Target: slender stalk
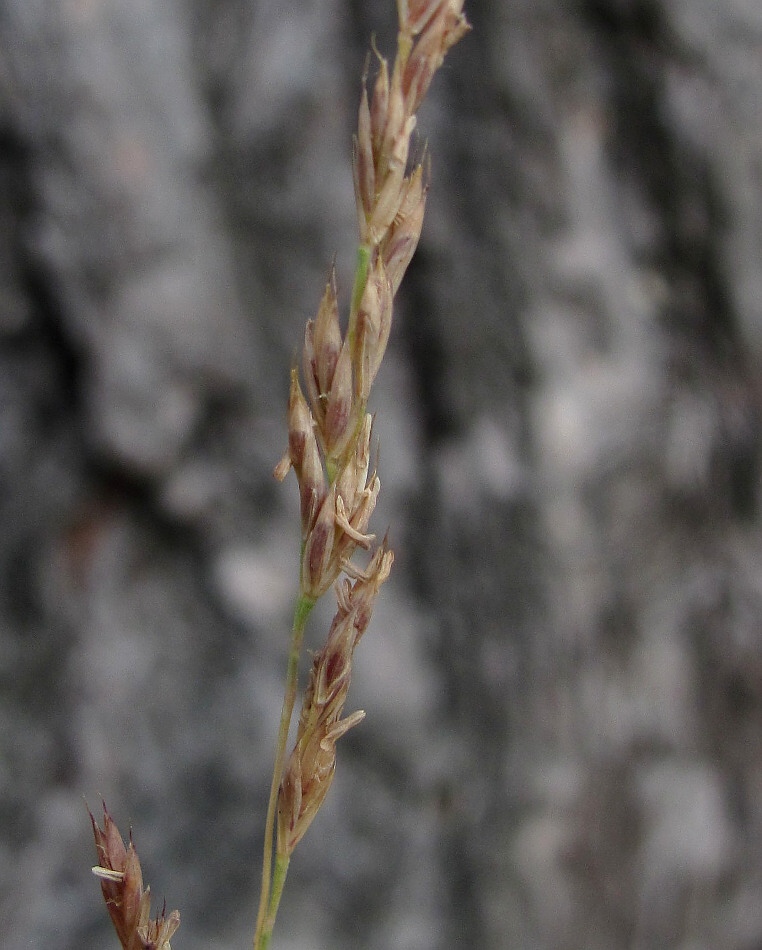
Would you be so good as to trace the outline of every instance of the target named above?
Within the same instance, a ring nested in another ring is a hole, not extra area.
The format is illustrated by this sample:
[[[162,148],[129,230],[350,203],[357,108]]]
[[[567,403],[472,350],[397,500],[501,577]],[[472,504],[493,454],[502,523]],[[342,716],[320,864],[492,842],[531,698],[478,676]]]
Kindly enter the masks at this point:
[[[265,950],[269,943],[279,900],[285,878],[285,868],[279,876],[276,872],[275,888],[272,881],[273,863],[273,841],[279,791],[285,760],[289,729],[297,692],[298,668],[306,623],[315,601],[300,595],[295,608],[282,709],[281,713],[265,828],[263,853],[262,880],[256,930],[253,943],[255,950]],[[278,893],[274,908],[271,902],[271,890],[273,898]]]
[[[277,853],[275,859],[270,897],[267,912],[264,919],[261,932],[256,950],[268,950],[273,931],[276,917],[286,878],[290,860],[290,855]]]

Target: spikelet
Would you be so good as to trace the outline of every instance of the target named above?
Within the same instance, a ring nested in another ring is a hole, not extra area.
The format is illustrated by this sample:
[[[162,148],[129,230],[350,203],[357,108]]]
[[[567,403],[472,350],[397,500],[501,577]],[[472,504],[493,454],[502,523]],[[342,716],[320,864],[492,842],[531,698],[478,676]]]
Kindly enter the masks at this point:
[[[88,808],[94,834],[98,863],[91,871],[99,878],[104,899],[110,916],[123,950],[171,950],[170,939],[179,927],[181,917],[176,909],[167,916],[164,908],[154,920],[150,916],[150,887],[143,888],[141,865],[130,836],[129,846],[125,846],[120,832],[103,803],[104,827],[100,828]]]

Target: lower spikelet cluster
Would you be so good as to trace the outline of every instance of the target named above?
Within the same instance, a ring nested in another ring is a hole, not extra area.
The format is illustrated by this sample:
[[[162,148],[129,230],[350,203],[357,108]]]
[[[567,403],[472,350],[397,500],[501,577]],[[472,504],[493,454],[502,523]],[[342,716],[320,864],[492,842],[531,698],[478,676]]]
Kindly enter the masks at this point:
[[[352,727],[364,718],[364,711],[357,711],[341,719],[350,683],[353,652],[370,621],[374,602],[380,587],[389,575],[394,557],[384,543],[376,551],[367,569],[351,582],[346,578],[338,588],[338,607],[325,646],[314,657],[298,725],[296,743],[285,770],[280,789],[278,819],[278,852],[289,855],[301,839],[321,805],[332,781],[335,765],[335,743]]]

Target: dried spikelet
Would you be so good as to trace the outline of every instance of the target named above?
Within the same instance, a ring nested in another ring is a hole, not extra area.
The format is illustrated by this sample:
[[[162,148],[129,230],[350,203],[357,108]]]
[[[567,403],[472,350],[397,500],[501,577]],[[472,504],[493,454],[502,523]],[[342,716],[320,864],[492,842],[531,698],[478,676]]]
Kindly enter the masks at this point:
[[[330,389],[325,397],[325,415],[322,431],[326,456],[330,458],[339,458],[343,452],[354,433],[353,367],[349,341],[345,340],[339,355]]]
[[[337,493],[343,500],[345,507],[349,510],[353,510],[359,494],[367,485],[370,460],[370,443],[372,431],[372,418],[371,414],[366,414],[356,439],[353,453],[336,478]]]
[[[321,505],[316,518],[306,538],[302,559],[301,588],[303,595],[313,600],[317,600],[331,587],[341,568],[334,557],[332,558],[336,535],[335,509],[336,505],[336,489],[333,485]]]
[[[366,405],[371,387],[384,356],[392,325],[393,292],[381,254],[376,254],[367,280],[364,294],[358,311],[354,344],[355,388],[358,401],[362,406]]]
[[[374,166],[378,167],[381,153],[381,149],[386,129],[389,104],[390,87],[387,61],[376,51],[379,64],[379,72],[375,83],[370,112],[372,146]]]
[[[299,383],[298,370],[292,369],[288,414],[289,424],[289,449],[276,466],[273,474],[279,480],[283,479],[292,466],[295,470],[300,491],[300,499],[302,539],[306,538],[313,525],[317,513],[325,497],[327,489],[322,460],[315,432],[315,423]]]
[[[420,34],[405,65],[401,81],[401,90],[407,109],[411,114],[416,112],[427,92],[434,74],[441,66],[447,53],[471,28],[462,12],[463,0],[438,0],[438,2],[425,2],[413,5],[419,9],[410,14],[407,24],[411,34]]]
[[[335,278],[333,270],[326,287],[315,321],[308,321],[305,331],[305,341],[303,353],[303,366],[306,388],[313,414],[318,421],[323,418],[325,410],[322,400],[331,388],[342,342],[339,320],[339,312]]]
[[[170,939],[179,927],[180,917],[177,909],[167,916],[164,908],[154,920],[150,916],[150,887],[143,889],[142,872],[139,859],[131,839],[126,847],[117,827],[107,810],[104,802],[104,829],[99,827],[93,815],[89,812],[95,841],[98,863],[92,870],[100,880],[103,895],[107,908],[123,950],[171,950]]]
[[[360,222],[362,227],[364,222],[371,213],[375,199],[375,171],[372,132],[372,123],[367,90],[364,84],[362,93],[358,116],[358,130],[355,140],[355,187],[358,198],[358,204],[362,211]]]

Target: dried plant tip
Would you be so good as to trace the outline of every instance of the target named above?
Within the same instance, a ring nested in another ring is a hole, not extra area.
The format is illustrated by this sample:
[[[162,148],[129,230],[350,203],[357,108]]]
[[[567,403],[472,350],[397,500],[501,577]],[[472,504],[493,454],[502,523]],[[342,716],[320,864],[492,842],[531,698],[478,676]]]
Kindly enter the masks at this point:
[[[127,848],[117,827],[103,803],[104,827],[100,828],[91,812],[89,811],[95,841],[98,864],[94,872],[99,878],[104,899],[118,937],[123,948],[133,948],[138,925],[143,891],[142,874],[139,861],[131,841]]]
[[[426,19],[425,26],[405,66],[401,84],[401,89],[407,111],[411,114],[416,112],[427,92],[434,74],[440,68],[447,53],[471,28],[462,12],[463,0],[442,0],[438,2],[421,4],[422,8],[427,6],[431,9],[421,11],[421,17]]]
[[[100,879],[103,896],[118,938],[124,950],[171,950],[170,939],[180,925],[179,911],[174,911],[167,917],[164,910],[155,920],[150,920],[150,888],[143,889],[142,873],[139,860],[131,839],[127,848],[116,825],[108,812],[104,803],[104,828],[100,828],[89,810],[99,864],[91,870]]]

